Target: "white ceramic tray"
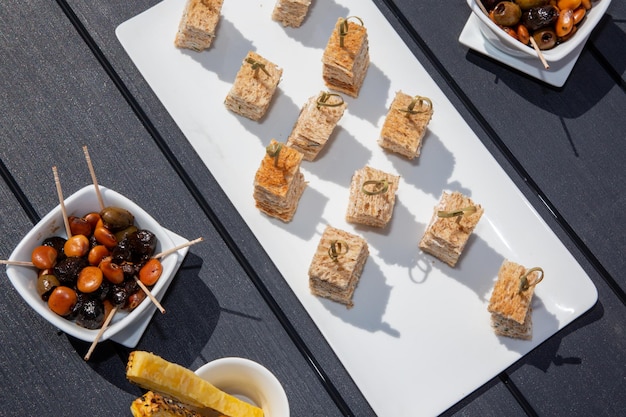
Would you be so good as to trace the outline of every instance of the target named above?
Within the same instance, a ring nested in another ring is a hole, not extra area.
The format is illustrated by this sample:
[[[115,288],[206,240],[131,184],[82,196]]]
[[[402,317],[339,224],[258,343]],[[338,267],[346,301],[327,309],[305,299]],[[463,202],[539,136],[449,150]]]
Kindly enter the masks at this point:
[[[248,2],[225,0],[216,39],[210,49],[201,53],[175,49],[173,42],[185,0],[166,0],[119,26],[116,32],[123,47],[219,183],[287,281],[378,415],[383,416],[423,416],[439,414],[472,392],[590,308],[597,301],[597,291],[585,272],[514,185],[373,3],[356,0],[313,2],[308,18],[299,29],[285,28],[270,19],[275,0]],[[325,89],[321,76],[323,50],[338,17],[359,16],[368,28],[371,63],[358,100],[347,97],[348,107],[333,138],[318,160],[301,166],[308,184],[292,223],[285,224],[259,213],[252,197],[254,176],[271,138],[285,142],[305,100]],[[309,294],[307,270],[326,223],[366,237],[371,253],[354,297],[355,307],[351,309]],[[542,266],[547,276],[537,289],[534,305],[534,338],[529,342],[496,337],[490,328],[487,304],[498,269],[505,258],[530,266]],[[464,191],[486,210],[457,267],[453,269],[418,250],[418,244],[443,189]],[[376,142],[389,104],[397,90],[432,98],[435,112],[419,160],[411,162],[382,150]],[[402,176],[391,224],[383,231],[354,226],[344,221],[351,175],[366,164]],[[265,118],[256,123],[227,111],[223,103],[244,57],[251,48],[284,69],[279,89]]]

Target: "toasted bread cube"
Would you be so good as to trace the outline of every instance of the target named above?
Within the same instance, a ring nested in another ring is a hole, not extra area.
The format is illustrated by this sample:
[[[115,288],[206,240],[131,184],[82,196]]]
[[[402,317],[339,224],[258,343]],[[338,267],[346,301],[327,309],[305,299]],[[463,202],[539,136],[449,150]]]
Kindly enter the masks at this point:
[[[225,100],[225,106],[235,113],[255,121],[260,120],[265,114],[275,93],[283,71],[280,67],[269,61],[253,51],[249,51],[244,59],[233,84]]]
[[[398,90],[388,111],[383,125],[378,143],[383,148],[412,159],[420,155],[422,144],[422,140],[427,130],[427,126],[431,119],[433,114],[432,102],[425,98],[412,97]],[[415,106],[409,109],[412,104]]]
[[[301,109],[299,116],[289,137],[287,142],[288,146],[296,149],[303,153],[305,161],[313,161],[324,147],[343,114],[347,106],[343,99],[334,95],[329,95],[325,92],[320,92],[320,95],[310,97]],[[321,105],[317,102],[322,99],[326,99],[325,104],[333,104],[333,106]]]
[[[419,244],[420,249],[432,255],[451,266],[455,266],[470,236],[485,210],[480,205],[476,205],[471,199],[458,192],[449,193],[444,191],[438,204],[435,208],[430,222]],[[445,217],[440,216],[439,212],[444,213],[456,212],[460,215]],[[462,211],[470,208],[474,211]]]
[[[491,313],[491,325],[496,334],[513,338],[528,340],[532,339],[532,300],[534,293],[534,284],[524,289],[521,288],[521,278],[528,270],[523,266],[505,259],[501,266],[498,275],[487,310]],[[528,274],[527,282],[538,282],[540,271],[535,271]]]
[[[176,47],[190,49],[196,51],[202,51],[210,47],[216,35],[216,31],[220,16],[223,0],[188,0],[183,13],[174,42]]]
[[[311,0],[277,0],[272,15],[272,19],[281,23],[285,26],[289,26],[295,28],[300,27],[308,12]]]
[[[359,92],[364,80],[370,62],[367,30],[363,25],[347,20],[348,29],[342,41],[340,36],[341,28],[346,19],[339,18],[329,39],[322,58],[323,68],[323,79],[326,85],[330,89],[342,92],[354,98],[358,97]]]
[[[291,221],[295,213],[301,196],[306,186],[303,175],[300,170],[300,166],[302,159],[302,154],[298,151],[283,145],[272,139],[269,148],[280,149],[276,155],[272,156],[268,150],[265,155],[255,175],[253,196],[256,203],[256,207],[269,216],[277,218],[285,222]]]
[[[351,223],[356,223],[381,228],[386,226],[390,220],[392,216],[400,177],[382,171],[366,165],[365,167],[355,172],[351,181],[349,202],[346,215],[346,220]]]
[[[367,242],[361,237],[330,226],[326,226],[309,268],[309,284],[312,294],[332,300],[345,305],[349,308],[353,307],[353,296],[369,254]],[[332,247],[334,244],[334,252]]]

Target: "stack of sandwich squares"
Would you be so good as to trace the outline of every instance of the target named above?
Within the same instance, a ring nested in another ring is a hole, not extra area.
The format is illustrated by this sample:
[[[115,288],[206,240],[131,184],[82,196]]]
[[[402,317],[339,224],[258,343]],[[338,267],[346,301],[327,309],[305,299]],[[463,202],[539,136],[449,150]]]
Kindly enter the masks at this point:
[[[255,52],[250,50],[244,59],[233,84],[226,98],[224,103],[227,108],[235,113],[255,121],[260,120],[265,114],[274,95],[283,72],[282,68],[271,62]]]
[[[367,29],[361,24],[343,18],[339,18],[329,39],[322,58],[323,68],[323,78],[328,88],[342,92],[352,97],[357,97],[364,80],[370,62]]]
[[[523,266],[505,259],[498,273],[498,278],[495,284],[487,310],[491,313],[491,323],[495,333],[499,335],[526,340],[530,340],[532,336],[532,301],[535,286],[543,277],[543,272],[538,268],[529,271]]]
[[[463,195],[459,192],[451,192],[444,191],[438,204],[435,208],[430,222],[419,244],[420,249],[432,255],[451,266],[455,266],[469,239],[484,211],[482,207],[476,204],[468,197]]]
[[[352,178],[350,189],[349,201],[346,216],[346,221],[353,223],[382,228],[388,224],[392,216],[400,177],[368,166],[365,167],[355,172]]]
[[[287,141],[288,146],[296,149],[303,153],[305,161],[314,161],[326,144],[339,121],[343,115],[347,105],[339,95],[320,92],[319,96],[314,96],[310,97],[302,108],[298,118]],[[321,105],[320,100],[325,100]]]
[[[181,48],[190,49],[196,51],[201,51],[210,47],[216,35],[216,31],[220,16],[223,0],[188,0],[185,6],[175,39],[174,43],[176,47]]]
[[[383,148],[399,154],[411,159],[418,157],[421,151],[424,136],[433,114],[432,102],[428,99],[424,97],[412,97],[398,90],[386,116],[378,143]]]
[[[300,27],[308,12],[311,0],[277,0],[272,15],[272,19],[281,23],[285,26]]]
[[[306,183],[300,169],[302,154],[298,151],[288,147],[272,139],[265,155],[255,175],[253,196],[257,207],[265,214],[279,219],[285,222],[291,221],[297,208],[301,195],[306,187]]]
[[[361,275],[369,253],[367,242],[361,237],[330,226],[326,226],[309,268],[309,284],[312,294],[338,302],[345,305],[349,308],[353,307],[353,295]]]

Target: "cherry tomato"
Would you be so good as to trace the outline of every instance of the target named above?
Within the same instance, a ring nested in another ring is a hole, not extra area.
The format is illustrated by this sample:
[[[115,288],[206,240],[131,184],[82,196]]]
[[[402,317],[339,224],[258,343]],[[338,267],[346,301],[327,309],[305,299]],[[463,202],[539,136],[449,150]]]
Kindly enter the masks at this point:
[[[101,221],[101,218],[98,212],[92,212],[85,215],[84,218],[90,225],[93,231],[96,227],[98,223],[98,221]]]
[[[68,221],[72,235],[83,235],[87,237],[91,236],[93,229],[90,223],[86,219],[74,216],[69,216]]]
[[[66,316],[70,314],[73,308],[76,304],[78,299],[76,292],[72,289],[68,287],[64,286],[57,286],[52,292],[48,300],[48,305],[51,310],[57,314],[61,316]]]
[[[81,257],[87,254],[89,250],[90,246],[89,239],[84,235],[74,235],[68,239],[65,243],[64,248],[64,253],[69,257]]]
[[[55,265],[57,257],[57,251],[53,247],[49,246],[42,245],[35,248],[31,255],[31,260],[34,266],[40,269],[47,269],[51,268]]]
[[[94,231],[94,236],[97,242],[105,246],[110,249],[116,246],[118,242],[117,241],[114,234],[103,226],[97,226]]]
[[[159,260],[155,258],[152,258],[145,263],[142,267],[139,272],[139,279],[144,285],[151,286],[155,284],[161,275],[163,270],[163,266]]]
[[[114,284],[121,284],[124,280],[124,273],[122,267],[112,262],[111,256],[103,258],[99,265],[99,268],[102,272],[105,278]]]
[[[95,245],[89,252],[88,257],[88,261],[90,265],[98,266],[104,257],[110,256],[110,251],[103,245]]]
[[[77,282],[77,286],[78,290],[84,293],[91,293],[97,290],[101,285],[103,281],[103,271],[96,266],[87,266],[80,271]]]

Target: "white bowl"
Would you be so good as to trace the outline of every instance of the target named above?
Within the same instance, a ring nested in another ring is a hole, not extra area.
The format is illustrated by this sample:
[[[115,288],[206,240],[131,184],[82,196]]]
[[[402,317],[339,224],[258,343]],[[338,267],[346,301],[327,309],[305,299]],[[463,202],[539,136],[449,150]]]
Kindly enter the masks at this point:
[[[558,45],[551,49],[541,51],[547,62],[556,62],[566,57],[577,48],[585,43],[593,30],[604,15],[612,0],[592,0],[593,7],[587,13],[584,21],[580,24],[576,33],[568,40]],[[521,43],[506,33],[486,15],[481,10],[476,0],[466,0],[474,14],[480,19],[481,25],[481,32],[492,44],[505,52],[515,56],[530,57],[538,57],[534,49]]]
[[[40,315],[53,325],[67,334],[84,341],[93,342],[99,330],[92,330],[81,327],[73,322],[54,313],[40,297],[36,289],[37,271],[32,267],[8,265],[6,271],[11,282],[17,291],[28,304]],[[47,214],[21,241],[10,256],[10,261],[30,261],[33,249],[41,244],[44,239],[55,235],[66,237],[64,222],[60,205]],[[156,220],[132,201],[112,190],[99,186],[105,206],[119,206],[130,211],[135,216],[135,225],[141,229],[146,229],[154,233],[157,239],[157,253],[167,250],[175,246],[171,238]],[[81,217],[90,212],[99,212],[100,208],[94,185],[83,188],[64,200],[67,215]],[[126,328],[138,322],[145,312],[153,312],[155,307],[147,297],[140,305],[130,312],[121,310],[116,313],[100,340],[105,340]],[[158,299],[166,289],[165,285],[173,276],[176,264],[176,256],[167,256],[162,259],[163,273],[151,290],[152,294]]]
[[[263,409],[265,417],[289,417],[290,413],[288,401],[285,391],[279,381],[271,372],[261,365],[249,359],[233,357],[228,357],[215,360],[200,367],[195,373],[221,390],[240,399]]]

